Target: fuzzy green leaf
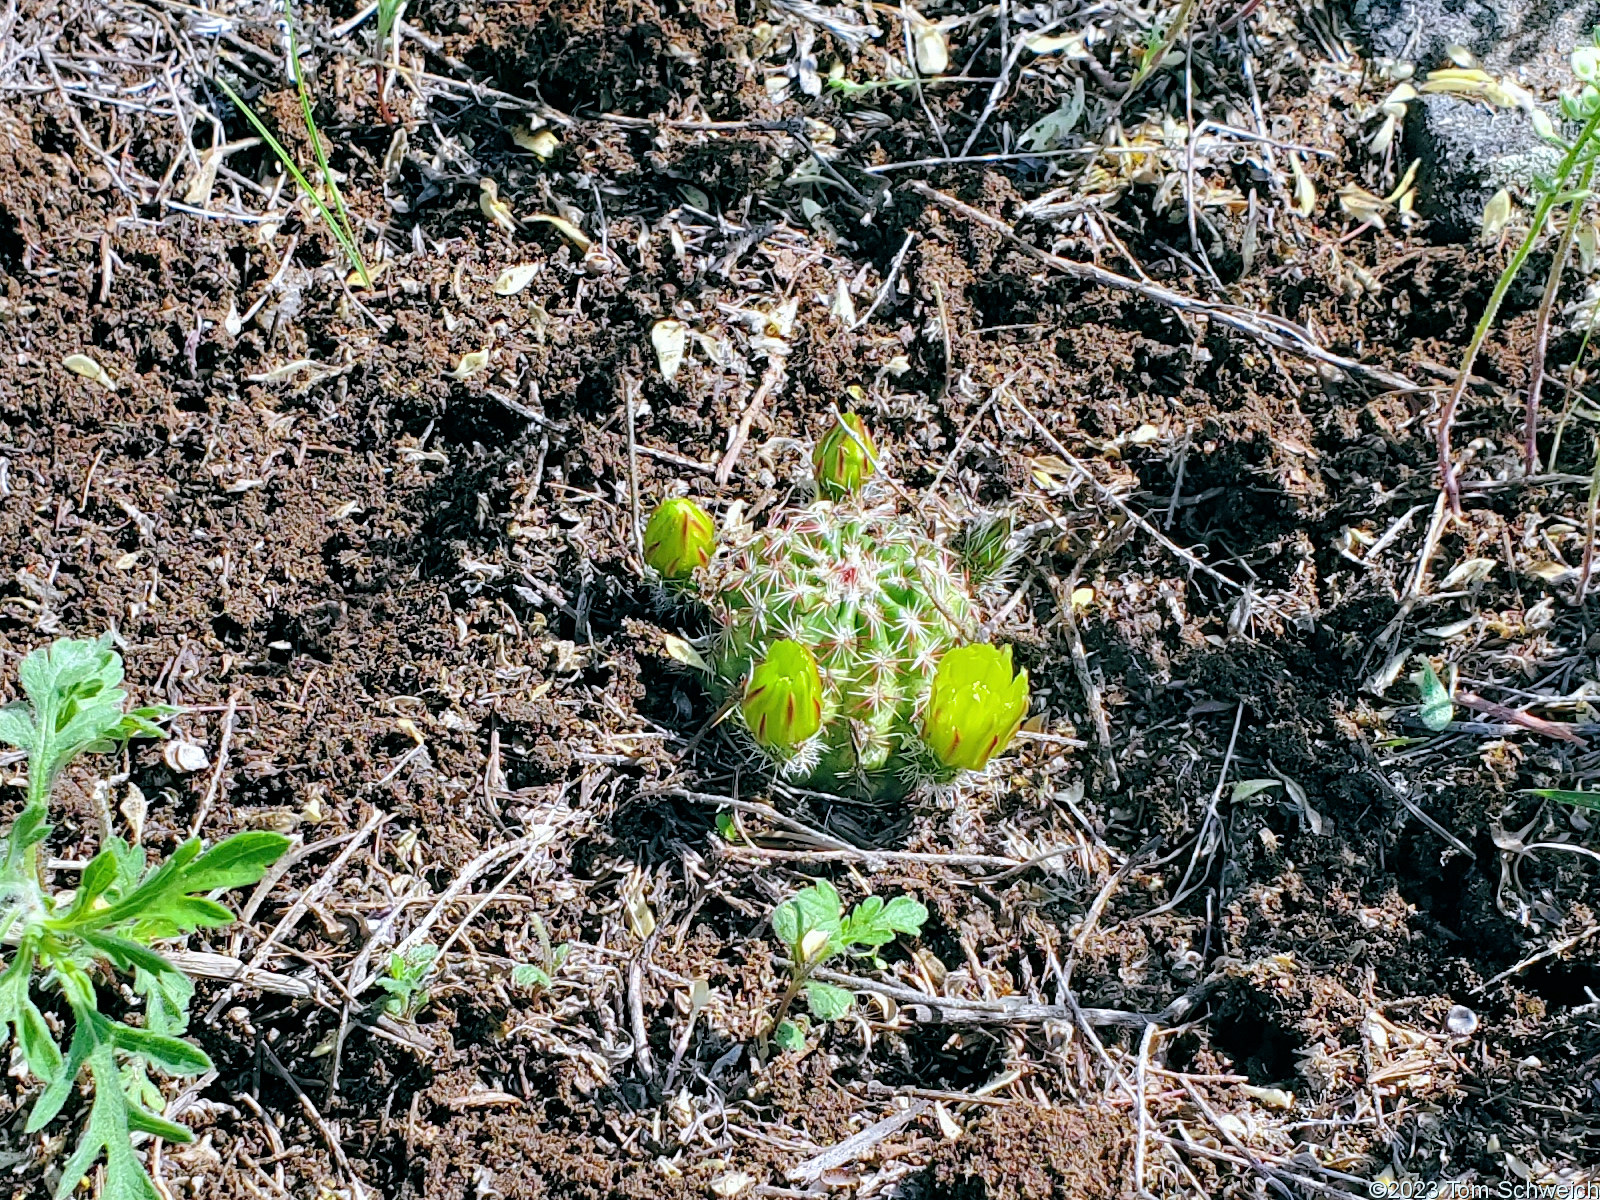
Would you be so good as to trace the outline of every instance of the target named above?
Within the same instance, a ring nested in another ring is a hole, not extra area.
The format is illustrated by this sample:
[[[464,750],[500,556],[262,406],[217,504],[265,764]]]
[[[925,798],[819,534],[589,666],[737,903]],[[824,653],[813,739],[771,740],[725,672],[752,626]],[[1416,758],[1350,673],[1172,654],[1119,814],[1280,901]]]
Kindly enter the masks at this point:
[[[0,707],[0,742],[25,751],[31,750],[34,743],[34,727],[28,707],[20,702]]]
[[[30,1134],[40,1130],[58,1115],[70,1095],[73,1084],[94,1046],[94,1041],[86,1022],[81,1020],[75,1025],[64,1064],[37,1099],[24,1127],[24,1132]]]
[[[188,1007],[194,992],[194,985],[185,975],[168,964],[169,969],[156,973],[136,967],[134,971],[134,991],[145,999],[145,1026],[153,1032],[174,1036],[184,1034],[188,1024]]]
[[[1426,658],[1418,656],[1419,670],[1411,676],[1420,693],[1419,717],[1423,725],[1432,732],[1441,732],[1454,720],[1454,710],[1451,698],[1431,663]]]
[[[62,1067],[62,1055],[41,1014],[29,995],[29,984],[35,959],[33,948],[25,943],[0,979],[0,1027],[9,1025],[31,1073],[39,1079],[48,1082],[56,1078]]]
[[[108,634],[94,640],[61,639],[27,654],[18,670],[19,681],[31,707],[31,730],[23,736],[18,725],[18,705],[7,708],[5,740],[15,745],[25,741],[30,752],[30,802],[40,803],[62,768],[80,753],[135,736],[161,733],[152,720],[171,710],[149,709],[136,714],[123,714],[126,693],[120,687],[123,677],[122,663]]]
[[[25,808],[19,814],[8,836],[4,870],[7,875],[14,878],[20,870],[25,852],[45,839],[53,828],[46,822],[46,811],[43,805]]]
[[[105,894],[116,881],[118,873],[118,857],[114,851],[107,849],[98,853],[83,870],[77,892],[68,914],[69,919],[91,910],[95,901]]]
[[[849,1012],[854,1002],[853,994],[845,989],[819,982],[807,983],[805,990],[810,1011],[818,1020],[825,1021],[837,1020]]]
[[[798,954],[799,945],[808,933],[814,930],[821,930],[834,935],[840,928],[841,904],[838,893],[827,879],[820,879],[777,907],[773,915],[773,928],[778,937]]]
[[[542,968],[534,964],[520,963],[514,966],[511,972],[511,979],[514,986],[521,988],[549,988],[551,984],[550,975]]]
[[[805,1048],[805,1035],[798,1025],[793,1021],[786,1019],[780,1022],[773,1034],[773,1040],[781,1050],[788,1052],[797,1052]]]
[[[100,1042],[87,1057],[94,1085],[94,1096],[87,1125],[73,1154],[63,1166],[63,1174],[55,1194],[56,1200],[67,1200],[103,1153],[105,1157],[105,1177],[100,1200],[162,1200],[130,1142],[134,1119],[143,1127],[158,1120],[163,1130],[179,1133],[178,1141],[193,1140],[186,1129],[163,1121],[151,1114],[131,1107],[121,1085],[120,1074],[111,1044]]]
[[[169,1074],[180,1076],[196,1075],[210,1069],[212,1064],[208,1056],[197,1047],[183,1040],[121,1024],[112,1024],[111,1029],[112,1044],[118,1049],[140,1056]]]
[[[920,935],[922,925],[927,921],[928,911],[924,905],[909,896],[899,896],[890,901],[885,907],[881,915],[881,922],[894,931],[912,936]]]
[[[64,1059],[40,1011],[30,999],[24,999],[16,1026],[18,1041],[30,1071],[41,1080],[52,1080],[59,1074]]]
[[[99,950],[120,970],[131,973],[138,969],[156,975],[168,973],[177,973],[177,969],[158,953],[132,940],[100,932],[85,930],[78,933],[84,942]]]
[[[181,894],[183,870],[200,854],[199,838],[191,838],[179,846],[172,855],[153,871],[131,892],[109,907],[74,917],[70,916],[51,923],[53,927],[74,930],[81,927],[102,928],[113,927],[125,921],[147,918],[159,914],[167,904]]]

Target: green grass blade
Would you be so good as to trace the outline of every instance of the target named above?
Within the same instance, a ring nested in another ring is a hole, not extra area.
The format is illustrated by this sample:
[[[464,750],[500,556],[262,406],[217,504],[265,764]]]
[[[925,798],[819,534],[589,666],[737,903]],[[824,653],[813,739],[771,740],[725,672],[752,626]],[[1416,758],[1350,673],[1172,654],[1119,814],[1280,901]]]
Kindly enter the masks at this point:
[[[1593,810],[1600,811],[1600,790],[1590,791],[1563,789],[1523,789],[1523,793],[1532,795],[1559,803],[1568,804]]]
[[[370,280],[359,250],[295,163],[287,151],[244,100],[224,81],[219,78],[214,81],[268,145],[298,185],[311,200],[349,260],[358,272],[366,285],[370,286]]]
[[[371,289],[371,279],[364,260],[359,251],[359,241],[323,149],[299,57],[295,27],[290,6],[286,3],[285,16],[289,53],[303,116],[315,157],[325,183],[334,201],[344,235],[341,243],[350,247],[355,267],[364,286]]]

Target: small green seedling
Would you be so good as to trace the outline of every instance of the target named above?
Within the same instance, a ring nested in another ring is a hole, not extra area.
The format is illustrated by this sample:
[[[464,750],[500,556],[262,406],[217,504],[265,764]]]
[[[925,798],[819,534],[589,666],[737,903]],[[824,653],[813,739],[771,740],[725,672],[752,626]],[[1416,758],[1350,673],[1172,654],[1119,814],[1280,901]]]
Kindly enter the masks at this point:
[[[542,920],[535,914],[533,921],[540,948],[540,963],[516,963],[511,972],[511,980],[514,986],[526,989],[549,989],[571,949],[569,943],[552,946],[547,930]]]
[[[392,45],[394,53],[398,56],[398,42],[392,41],[391,35],[407,0],[377,0],[376,17],[376,43],[374,55],[378,103],[382,118],[386,124],[393,123],[393,117],[388,108],[384,93],[386,53]]]
[[[35,1134],[60,1113],[85,1068],[92,1083],[92,1100],[82,1137],[63,1167],[56,1200],[65,1200],[104,1155],[103,1200],[161,1200],[130,1140],[138,1132],[181,1143],[193,1141],[189,1130],[159,1115],[165,1099],[147,1074],[152,1068],[173,1076],[194,1076],[212,1068],[202,1050],[183,1039],[194,985],[152,944],[232,922],[233,912],[206,895],[256,883],[290,844],[283,835],[264,831],[240,833],[203,852],[197,837],[183,843],[163,862],[149,863],[145,850],[108,834],[71,891],[52,892],[42,858],[51,789],[65,768],[81,754],[108,751],[134,737],[164,737],[156,722],[176,711],[162,706],[124,711],[123,667],[108,635],[93,641],[62,639],[25,657],[18,674],[26,700],[0,709],[0,742],[28,752],[28,780],[24,805],[4,840],[0,874],[0,937],[16,947],[0,979],[0,1042],[8,1026],[26,1070],[45,1084],[24,1126]],[[100,1013],[95,980],[106,964],[132,978],[132,992],[143,1001],[143,1025],[114,1020]],[[58,992],[72,1015],[73,1030],[64,1056],[34,997],[33,987]]]
[[[804,1034],[786,1015],[792,1003],[803,990],[812,1016],[823,1023],[839,1019],[849,1011],[854,999],[849,990],[811,979],[817,968],[838,955],[876,958],[876,949],[892,941],[898,933],[916,937],[927,918],[927,908],[906,894],[886,902],[878,896],[868,896],[845,916],[838,893],[830,882],[821,878],[775,908],[772,920],[773,930],[789,951],[791,980],[781,1000],[773,1022],[773,1035],[781,1049],[797,1049],[804,1045]]]
[[[410,1019],[428,1003],[430,998],[425,986],[439,956],[439,949],[429,944],[421,944],[403,953],[390,953],[387,976],[375,979],[374,984],[388,994],[381,1006],[383,1011],[401,1019]]]
[[[1432,732],[1440,732],[1447,728],[1454,719],[1454,708],[1450,692],[1442,681],[1429,660],[1425,656],[1419,655],[1415,658],[1420,668],[1412,675],[1412,680],[1418,688],[1420,700],[1418,716],[1423,725]]]

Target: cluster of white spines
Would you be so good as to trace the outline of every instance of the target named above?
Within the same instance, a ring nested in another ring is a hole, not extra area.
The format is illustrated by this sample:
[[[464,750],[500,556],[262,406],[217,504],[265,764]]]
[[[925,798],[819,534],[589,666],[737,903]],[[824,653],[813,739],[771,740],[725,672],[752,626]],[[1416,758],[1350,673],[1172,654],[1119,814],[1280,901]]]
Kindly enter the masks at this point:
[[[927,534],[917,520],[888,508],[860,509],[851,504],[822,501],[718,551],[708,569],[704,594],[717,623],[712,648],[713,667],[727,689],[737,688],[771,640],[788,637],[814,650],[825,688],[823,742],[865,771],[884,768],[904,740],[914,740],[915,720],[942,652],[971,637],[975,623],[968,585],[952,554]]]

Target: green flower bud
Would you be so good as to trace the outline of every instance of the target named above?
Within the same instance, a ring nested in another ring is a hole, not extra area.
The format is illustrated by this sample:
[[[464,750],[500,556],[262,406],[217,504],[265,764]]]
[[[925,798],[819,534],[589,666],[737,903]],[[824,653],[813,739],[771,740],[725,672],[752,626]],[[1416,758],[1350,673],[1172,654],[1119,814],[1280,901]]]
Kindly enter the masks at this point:
[[[694,501],[686,498],[674,498],[663,501],[651,516],[644,534],[644,553],[646,564],[668,579],[685,579],[697,568],[708,564],[715,540],[715,525],[709,514]]]
[[[854,492],[875,473],[878,454],[874,443],[856,413],[844,413],[831,430],[817,443],[813,455],[814,476],[820,493],[826,498],[836,500]]]
[[[820,728],[822,717],[822,685],[815,658],[809,649],[796,641],[785,639],[774,643],[750,677],[740,709],[751,734],[759,745],[769,750],[792,751],[814,736]]]
[[[1025,670],[1013,677],[1011,648],[975,643],[947,650],[937,665],[924,721],[923,740],[946,767],[981,771],[992,757],[1007,747],[1027,714],[1029,703],[1028,675]]]

